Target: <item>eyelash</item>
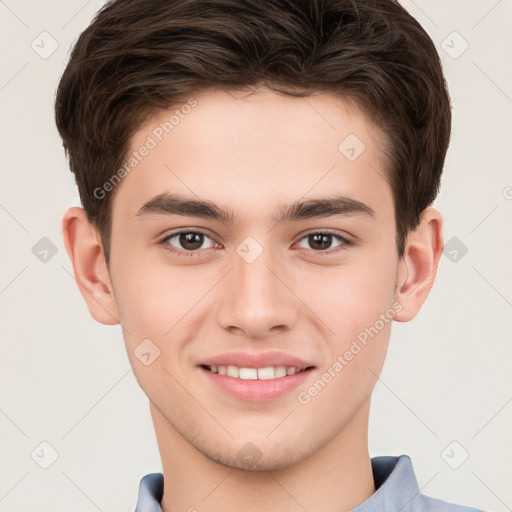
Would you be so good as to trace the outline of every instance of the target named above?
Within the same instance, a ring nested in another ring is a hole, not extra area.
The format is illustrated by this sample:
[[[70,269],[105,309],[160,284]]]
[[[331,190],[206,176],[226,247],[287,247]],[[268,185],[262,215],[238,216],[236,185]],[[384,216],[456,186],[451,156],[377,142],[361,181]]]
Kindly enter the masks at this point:
[[[200,230],[183,229],[171,233],[159,242],[168,252],[182,256],[194,257],[201,256],[201,252],[208,249],[191,251],[179,250],[168,244],[169,240],[181,234],[199,234],[211,238],[208,234]],[[299,242],[312,235],[320,234],[325,235],[325,234],[334,236],[342,244],[333,249],[316,251],[312,250],[317,255],[326,256],[334,254],[344,250],[348,247],[355,245],[354,241],[341,235],[337,232],[329,229],[318,231],[314,231],[307,234],[302,237]]]

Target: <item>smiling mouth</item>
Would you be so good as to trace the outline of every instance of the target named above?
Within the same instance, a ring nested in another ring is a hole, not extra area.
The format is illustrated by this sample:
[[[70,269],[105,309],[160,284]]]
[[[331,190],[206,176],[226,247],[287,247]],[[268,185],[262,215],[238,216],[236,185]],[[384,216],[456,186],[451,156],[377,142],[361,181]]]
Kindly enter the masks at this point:
[[[259,368],[240,367],[233,365],[201,365],[201,367],[212,373],[243,380],[272,380],[294,375],[300,373],[308,371],[314,368],[312,365],[304,368],[300,368],[292,366],[288,367],[282,366],[270,366]]]

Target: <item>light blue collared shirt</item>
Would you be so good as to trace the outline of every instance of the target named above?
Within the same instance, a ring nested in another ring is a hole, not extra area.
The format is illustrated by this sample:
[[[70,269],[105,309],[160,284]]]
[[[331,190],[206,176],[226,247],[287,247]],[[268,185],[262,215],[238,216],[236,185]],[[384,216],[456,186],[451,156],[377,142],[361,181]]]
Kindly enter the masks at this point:
[[[421,494],[412,465],[410,457],[406,455],[386,456],[372,457],[371,462],[376,492],[368,499],[354,509],[353,512],[482,512],[482,510],[460,505],[453,504]],[[163,473],[152,473],[143,477],[140,482],[138,499],[135,512],[163,512],[160,504],[163,494]]]

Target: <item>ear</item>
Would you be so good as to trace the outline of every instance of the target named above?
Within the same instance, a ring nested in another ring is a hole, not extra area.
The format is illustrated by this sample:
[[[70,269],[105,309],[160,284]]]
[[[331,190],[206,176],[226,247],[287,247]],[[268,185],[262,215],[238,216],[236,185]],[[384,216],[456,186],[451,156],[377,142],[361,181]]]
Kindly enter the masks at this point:
[[[108,325],[114,325],[119,323],[119,317],[116,304],[109,272],[105,261],[104,254],[99,235],[96,229],[88,220],[85,210],[79,207],[72,207],[67,210],[62,221],[64,244],[73,266],[75,278],[80,291],[86,302],[90,313],[98,322]]]
[[[401,311],[396,313],[394,319],[403,322],[413,319],[418,313],[426,299],[433,285],[437,272],[437,268],[443,249],[443,236],[442,232],[443,224],[442,216],[435,208],[427,208],[422,215],[418,227],[408,235],[404,254],[399,263],[397,286],[394,299],[402,305]]]

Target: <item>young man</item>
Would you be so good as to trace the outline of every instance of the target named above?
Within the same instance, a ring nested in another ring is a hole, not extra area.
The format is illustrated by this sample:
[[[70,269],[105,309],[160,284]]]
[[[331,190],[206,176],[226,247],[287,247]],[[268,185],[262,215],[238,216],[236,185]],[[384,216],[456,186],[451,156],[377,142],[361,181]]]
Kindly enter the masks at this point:
[[[105,324],[121,324],[132,369],[149,402],[164,471],[143,477],[136,511],[293,511],[475,511],[422,495],[407,455],[369,458],[367,435],[371,393],[384,362],[392,321],[409,322],[418,312],[432,287],[443,244],[441,214],[430,206],[437,194],[450,132],[450,104],[436,48],[421,26],[396,2],[335,0],[173,0],[119,0],[106,5],[77,41],[56,95],[56,118],[84,208],[70,208],[63,218],[64,238],[80,290],[94,319]]]

